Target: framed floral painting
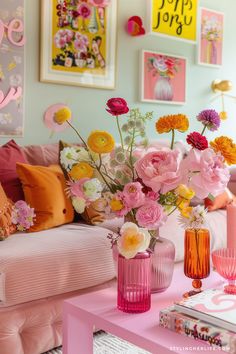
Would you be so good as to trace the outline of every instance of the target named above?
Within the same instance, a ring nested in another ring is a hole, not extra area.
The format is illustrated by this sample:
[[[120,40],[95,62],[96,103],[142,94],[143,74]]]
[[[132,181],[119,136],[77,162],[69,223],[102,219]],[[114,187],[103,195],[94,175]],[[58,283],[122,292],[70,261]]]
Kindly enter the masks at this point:
[[[198,46],[198,63],[204,65],[218,67],[222,65],[223,40],[223,35],[224,15],[223,13],[212,10],[205,8],[200,8],[200,26]]]
[[[144,50],[141,53],[141,101],[145,102],[183,105],[186,100],[186,58],[178,56],[162,53]]]
[[[117,15],[117,0],[91,0],[88,2],[80,0],[41,0],[41,61],[40,80],[53,83],[84,86],[94,88],[115,89],[116,54],[116,37]]]

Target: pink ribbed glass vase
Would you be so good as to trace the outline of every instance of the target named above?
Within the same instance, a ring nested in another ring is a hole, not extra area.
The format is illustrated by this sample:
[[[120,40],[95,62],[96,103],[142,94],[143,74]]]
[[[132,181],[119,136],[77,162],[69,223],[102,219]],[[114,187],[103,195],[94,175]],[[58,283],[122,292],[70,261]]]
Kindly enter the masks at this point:
[[[134,258],[128,259],[119,254],[118,259],[118,273],[117,296],[117,308],[123,312],[134,313],[139,313],[148,311],[150,309],[151,301],[150,278],[150,252],[139,252]]]

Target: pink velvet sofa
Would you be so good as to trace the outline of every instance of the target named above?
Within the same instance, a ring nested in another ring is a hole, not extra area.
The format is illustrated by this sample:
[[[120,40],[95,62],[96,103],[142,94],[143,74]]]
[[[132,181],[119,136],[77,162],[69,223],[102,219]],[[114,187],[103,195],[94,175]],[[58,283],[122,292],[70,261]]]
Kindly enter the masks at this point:
[[[62,327],[61,316],[63,300],[69,297],[88,292],[111,285],[115,277],[115,272],[110,244],[106,237],[109,229],[115,231],[123,221],[116,219],[97,226],[91,226],[80,223],[72,223],[41,232],[14,234],[0,244],[0,354],[40,354],[62,344]],[[24,152],[30,164],[47,165],[58,163],[58,144],[30,146],[24,148]],[[221,210],[208,214],[208,224],[211,234],[211,250],[225,246],[226,237],[225,211]],[[183,231],[177,220],[177,214],[173,213],[169,218],[165,226],[161,228],[160,235],[173,241],[176,249],[176,261],[183,261]]]

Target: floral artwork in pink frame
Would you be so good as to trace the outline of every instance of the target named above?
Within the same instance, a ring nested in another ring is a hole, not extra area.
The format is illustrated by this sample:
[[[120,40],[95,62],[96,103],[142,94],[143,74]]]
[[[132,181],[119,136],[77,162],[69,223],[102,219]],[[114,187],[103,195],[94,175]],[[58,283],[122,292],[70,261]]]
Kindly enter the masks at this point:
[[[142,71],[141,94],[141,101],[145,102],[184,105],[186,98],[186,58],[162,53],[144,50],[146,51],[142,51],[141,60]]]
[[[222,66],[223,38],[223,34],[224,14],[216,11],[204,8],[200,8],[200,15],[201,23],[199,39],[198,54],[198,60],[199,64],[210,66]]]

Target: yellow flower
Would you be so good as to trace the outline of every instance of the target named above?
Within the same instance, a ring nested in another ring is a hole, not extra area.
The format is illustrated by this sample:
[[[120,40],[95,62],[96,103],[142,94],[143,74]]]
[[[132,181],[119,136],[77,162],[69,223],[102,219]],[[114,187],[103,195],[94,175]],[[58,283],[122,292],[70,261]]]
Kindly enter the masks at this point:
[[[71,171],[68,173],[73,180],[78,180],[84,178],[92,178],[94,171],[94,170],[88,163],[84,162],[80,162],[72,167]]]
[[[179,196],[185,199],[190,200],[194,197],[195,193],[192,189],[187,187],[186,185],[182,184],[181,184],[177,187],[176,191]]]
[[[111,151],[115,148],[115,143],[114,139],[112,135],[105,131],[93,131],[88,138],[87,144],[92,151],[99,154],[112,152]]]
[[[223,136],[216,138],[214,141],[210,142],[211,147],[213,148],[215,152],[220,152],[223,157],[228,165],[235,164],[236,164],[236,144],[233,143],[233,140],[225,136]]]
[[[111,210],[115,212],[118,211],[122,210],[124,207],[124,205],[121,200],[113,198],[110,202],[110,204]]]
[[[54,114],[54,118],[55,122],[59,124],[59,125],[63,124],[67,121],[70,120],[71,116],[71,110],[67,107],[65,107],[59,110]]]
[[[190,218],[191,210],[192,212],[193,207],[188,206],[188,207],[181,209],[181,211],[180,211],[182,216],[186,218]]]
[[[226,111],[223,111],[219,113],[220,119],[222,120],[226,120],[228,117],[228,115]]]
[[[190,201],[191,200],[187,200],[181,197],[178,197],[176,204],[178,208],[180,211],[188,207],[189,207]]]
[[[189,126],[189,122],[188,117],[182,114],[177,114],[175,115],[169,115],[161,117],[159,119],[156,123],[156,129],[159,134],[171,132],[169,131],[173,130],[177,130],[181,132],[184,132],[188,130]]]

